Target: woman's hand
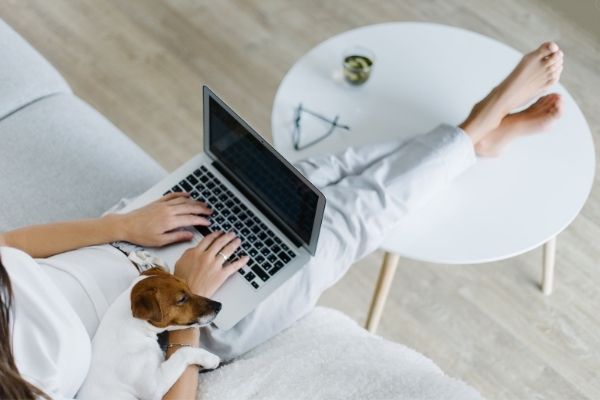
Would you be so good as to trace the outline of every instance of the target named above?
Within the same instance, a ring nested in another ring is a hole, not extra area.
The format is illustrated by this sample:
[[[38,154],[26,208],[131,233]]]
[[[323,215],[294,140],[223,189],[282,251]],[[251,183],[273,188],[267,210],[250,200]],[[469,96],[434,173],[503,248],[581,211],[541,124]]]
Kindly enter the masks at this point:
[[[241,244],[240,239],[235,237],[234,233],[213,232],[202,239],[197,246],[191,248],[185,251],[182,256],[177,262],[175,266],[175,275],[184,279],[195,294],[205,297],[211,297],[216,291],[225,281],[228,277],[235,273],[248,262],[249,257],[245,256],[234,262],[225,262]]]
[[[198,225],[211,225],[207,218],[199,215],[209,216],[212,212],[205,204],[191,199],[188,193],[171,193],[141,208],[119,216],[123,240],[143,246],[154,247],[162,246],[177,242],[188,241],[193,238],[193,233],[185,230],[176,230],[180,228]]]

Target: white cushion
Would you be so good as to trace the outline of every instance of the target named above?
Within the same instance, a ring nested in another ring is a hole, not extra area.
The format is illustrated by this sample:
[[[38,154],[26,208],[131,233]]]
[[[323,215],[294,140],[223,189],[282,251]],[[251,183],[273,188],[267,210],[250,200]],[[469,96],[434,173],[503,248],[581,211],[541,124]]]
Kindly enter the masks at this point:
[[[308,399],[312,400],[325,399],[422,399],[459,400],[482,399],[478,392],[461,381],[447,376],[429,359],[417,352],[402,345],[391,342],[369,333],[344,314],[334,310],[318,307],[307,316],[282,333],[231,363],[211,372],[201,374],[198,396],[201,400],[226,399]]]

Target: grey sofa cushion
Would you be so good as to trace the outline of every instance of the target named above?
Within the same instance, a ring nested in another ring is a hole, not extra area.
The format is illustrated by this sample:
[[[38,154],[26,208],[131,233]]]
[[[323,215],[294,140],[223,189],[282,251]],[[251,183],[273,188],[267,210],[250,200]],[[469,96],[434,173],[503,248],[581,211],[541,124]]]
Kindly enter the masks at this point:
[[[1,119],[29,103],[42,97],[61,92],[70,93],[71,89],[58,72],[33,48],[8,25],[0,20],[0,117]]]
[[[121,198],[139,194],[163,177],[165,172],[160,166],[99,113],[72,94],[58,94],[43,98],[23,108],[0,121],[0,232],[31,224],[97,216],[117,202]]]

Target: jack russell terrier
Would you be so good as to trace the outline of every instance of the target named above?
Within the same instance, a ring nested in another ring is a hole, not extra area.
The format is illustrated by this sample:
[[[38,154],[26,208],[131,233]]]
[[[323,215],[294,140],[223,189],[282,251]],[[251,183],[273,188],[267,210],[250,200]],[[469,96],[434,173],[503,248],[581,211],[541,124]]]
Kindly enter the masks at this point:
[[[198,365],[208,369],[215,369],[220,361],[219,357],[203,349],[191,347],[181,347],[166,360],[157,340],[157,336],[160,332],[205,326],[212,322],[221,308],[220,303],[193,294],[184,281],[158,268],[153,268],[142,273],[123,294],[119,296],[107,311],[93,339],[93,347],[91,367],[84,383],[78,394],[78,399],[161,399],[178,379],[189,365]]]

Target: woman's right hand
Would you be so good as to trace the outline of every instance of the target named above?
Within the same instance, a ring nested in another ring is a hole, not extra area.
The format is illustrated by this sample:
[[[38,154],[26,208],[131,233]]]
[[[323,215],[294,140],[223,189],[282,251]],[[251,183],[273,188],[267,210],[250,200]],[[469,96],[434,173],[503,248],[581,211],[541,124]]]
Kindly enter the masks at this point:
[[[247,264],[249,257],[245,256],[234,262],[226,262],[226,258],[228,259],[241,244],[241,240],[236,237],[234,233],[213,232],[206,236],[196,246],[186,250],[176,264],[174,274],[179,277],[185,280],[192,291],[196,294],[205,297],[211,297],[224,282],[230,276]]]

